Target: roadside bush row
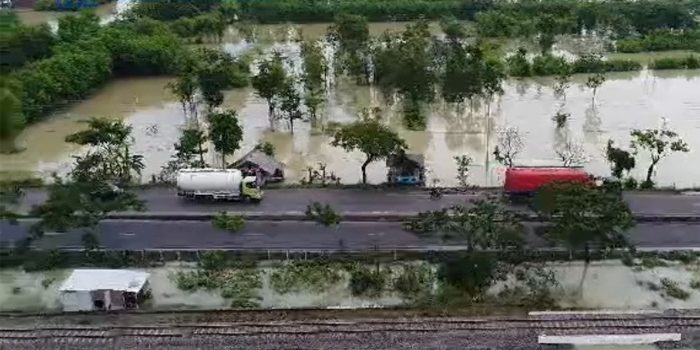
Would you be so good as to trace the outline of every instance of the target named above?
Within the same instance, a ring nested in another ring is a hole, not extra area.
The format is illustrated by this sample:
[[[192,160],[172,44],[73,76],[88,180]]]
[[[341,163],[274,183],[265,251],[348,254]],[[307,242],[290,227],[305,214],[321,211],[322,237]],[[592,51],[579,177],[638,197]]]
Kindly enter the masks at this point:
[[[700,69],[700,60],[697,56],[692,55],[682,58],[663,58],[655,60],[650,64],[650,68],[658,70],[671,69]]]
[[[158,266],[170,261],[202,262],[204,257],[215,251],[175,251],[171,250],[163,251],[87,251],[31,250],[0,248],[0,269],[21,267],[27,271],[36,271],[85,266],[108,267],[114,268],[127,267],[141,267]],[[251,268],[257,266],[259,261],[282,260],[298,260],[320,262],[334,262],[342,264],[370,263],[421,260],[431,263],[439,263],[460,257],[463,252],[455,251],[446,252],[442,251],[424,252],[408,251],[319,253],[315,252],[294,252],[217,251],[223,258],[223,264],[219,268],[231,267],[242,268]],[[525,262],[540,262],[581,260],[584,256],[583,252],[574,252],[573,256],[567,251],[541,251],[529,250],[527,251],[507,251],[488,253],[495,259],[512,264],[519,264]],[[638,252],[634,255],[639,258],[650,257],[674,261],[693,261],[700,257],[700,253],[691,251],[673,251],[669,252]],[[590,256],[594,260],[628,258],[629,252],[613,252],[604,255],[595,252]]]
[[[617,40],[616,46],[617,52],[630,53],[634,53],[652,51],[679,50],[691,50],[700,51],[700,30],[687,30],[683,31],[671,30],[659,30],[642,37]]]
[[[618,72],[625,71],[637,71],[642,69],[642,65],[636,61],[628,60],[603,60],[595,56],[582,56],[578,58],[573,62],[567,62],[564,58],[548,54],[535,56],[532,60],[527,60],[527,53],[521,49],[514,55],[506,59],[508,74],[514,77],[522,77],[570,74],[584,73],[588,74],[593,73]]]

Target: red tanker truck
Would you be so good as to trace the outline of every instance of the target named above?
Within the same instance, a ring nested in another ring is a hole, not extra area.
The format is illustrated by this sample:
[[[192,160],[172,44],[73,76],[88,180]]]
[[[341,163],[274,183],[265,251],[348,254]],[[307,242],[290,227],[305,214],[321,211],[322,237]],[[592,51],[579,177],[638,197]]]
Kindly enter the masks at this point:
[[[571,182],[595,185],[596,179],[581,168],[571,167],[514,167],[506,169],[504,189],[506,193],[512,196],[525,195],[531,195],[544,185],[556,182]]]

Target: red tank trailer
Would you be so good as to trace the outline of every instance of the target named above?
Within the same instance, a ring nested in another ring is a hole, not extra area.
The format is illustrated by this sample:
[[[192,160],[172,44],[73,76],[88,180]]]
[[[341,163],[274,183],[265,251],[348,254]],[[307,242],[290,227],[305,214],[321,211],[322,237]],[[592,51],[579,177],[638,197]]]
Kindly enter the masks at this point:
[[[528,195],[534,193],[541,187],[548,184],[556,182],[574,182],[594,185],[595,181],[593,176],[589,174],[581,168],[563,167],[515,167],[506,169],[504,189],[506,193],[513,195]]]

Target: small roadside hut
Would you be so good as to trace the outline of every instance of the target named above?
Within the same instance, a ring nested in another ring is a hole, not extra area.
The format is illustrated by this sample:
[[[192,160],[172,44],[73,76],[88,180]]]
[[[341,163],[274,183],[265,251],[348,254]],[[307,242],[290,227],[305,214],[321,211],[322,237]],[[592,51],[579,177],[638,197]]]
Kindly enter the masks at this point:
[[[259,150],[253,149],[235,162],[232,166],[242,171],[244,175],[255,176],[259,176],[262,183],[273,182],[280,182],[284,180],[284,164],[270,156]]]
[[[150,274],[145,272],[139,271],[111,269],[75,269],[59,288],[60,296],[60,301],[63,307],[63,311],[87,311],[133,309],[138,307],[139,302],[147,298],[150,293],[150,287],[148,281]]]
[[[404,185],[424,185],[425,179],[425,175],[424,156],[419,154],[412,154],[400,153],[389,157],[388,156],[386,164],[388,168],[387,181],[389,184]]]

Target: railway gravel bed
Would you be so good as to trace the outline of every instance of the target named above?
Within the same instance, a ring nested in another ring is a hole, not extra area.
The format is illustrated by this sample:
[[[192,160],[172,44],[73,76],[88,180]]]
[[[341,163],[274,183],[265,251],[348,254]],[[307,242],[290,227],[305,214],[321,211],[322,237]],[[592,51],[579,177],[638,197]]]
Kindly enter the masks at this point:
[[[610,334],[633,334],[678,332],[683,334],[682,345],[697,349],[700,344],[700,315],[632,315],[578,316],[574,315],[547,317],[440,318],[432,317],[312,320],[213,322],[129,325],[78,325],[70,323],[62,325],[23,327],[11,327],[5,321],[0,329],[0,349],[210,349],[483,349],[554,349],[537,345],[537,335]]]

